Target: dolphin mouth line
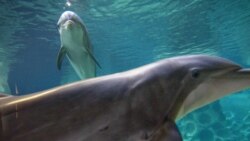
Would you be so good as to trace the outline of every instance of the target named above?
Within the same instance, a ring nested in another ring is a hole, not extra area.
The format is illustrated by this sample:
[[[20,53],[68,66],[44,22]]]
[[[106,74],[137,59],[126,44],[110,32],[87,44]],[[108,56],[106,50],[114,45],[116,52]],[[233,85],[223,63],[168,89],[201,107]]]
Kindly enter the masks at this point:
[[[63,25],[63,27],[67,27],[66,28],[74,26],[76,23],[75,22],[71,20],[67,20]]]
[[[221,69],[209,70],[203,71],[206,73],[208,71],[213,72],[215,73],[211,73],[210,76],[211,78],[215,78],[223,76],[231,75],[236,74],[238,74],[238,72],[242,71],[242,67],[238,66],[232,66],[232,67]]]
[[[245,69],[241,68],[241,69],[230,71],[232,72],[228,72],[229,77],[236,77],[234,78],[241,77],[249,77],[250,79],[250,69]]]
[[[69,20],[65,21],[65,22],[60,24],[59,26],[58,24],[58,30],[63,29],[67,29],[72,27],[72,26],[76,25],[76,22],[72,20]]]
[[[75,21],[71,20],[67,20],[64,24],[68,23],[71,24],[75,24]]]

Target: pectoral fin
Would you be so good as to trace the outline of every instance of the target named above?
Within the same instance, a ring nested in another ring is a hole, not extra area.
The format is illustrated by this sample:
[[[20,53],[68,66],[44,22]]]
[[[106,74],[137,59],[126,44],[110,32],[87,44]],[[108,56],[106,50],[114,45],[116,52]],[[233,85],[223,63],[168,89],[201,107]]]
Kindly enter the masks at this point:
[[[181,133],[180,133],[178,128],[174,122],[170,120],[169,121],[165,123],[165,127],[166,133],[164,140],[165,141],[183,141],[182,138]]]
[[[176,126],[175,122],[168,118],[167,117],[164,121],[164,125],[155,132],[154,133],[152,137],[151,136],[150,141],[183,141],[182,138],[182,137],[179,131],[177,126]]]
[[[62,63],[63,61],[64,56],[65,58],[66,52],[66,48],[65,47],[61,47],[57,57],[57,67],[59,71],[61,68]]]
[[[88,53],[92,59],[96,64],[100,69],[101,67],[100,65],[94,56],[87,47],[86,49]]]
[[[91,58],[96,64],[100,69],[102,67],[100,65],[90,50],[91,46],[92,46],[90,41],[85,27],[83,25],[82,29],[85,29],[83,31],[85,34],[84,38],[85,37],[87,38],[82,40],[86,40],[86,45],[87,47],[86,48],[87,52],[90,56]]]

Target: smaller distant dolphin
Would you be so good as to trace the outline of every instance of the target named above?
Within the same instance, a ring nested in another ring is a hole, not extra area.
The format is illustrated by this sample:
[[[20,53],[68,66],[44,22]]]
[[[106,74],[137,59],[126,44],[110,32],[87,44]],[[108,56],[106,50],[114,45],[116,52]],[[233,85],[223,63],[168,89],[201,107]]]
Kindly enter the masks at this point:
[[[72,66],[80,78],[83,79],[94,77],[96,76],[96,69],[95,64],[96,64],[100,67],[99,63],[97,61],[93,55],[92,53],[92,49],[88,35],[88,33],[83,22],[77,14],[71,11],[65,11],[61,16],[57,24],[60,35],[61,45],[60,51],[59,51],[57,59],[57,67],[60,71],[64,56],[67,55],[68,58]]]

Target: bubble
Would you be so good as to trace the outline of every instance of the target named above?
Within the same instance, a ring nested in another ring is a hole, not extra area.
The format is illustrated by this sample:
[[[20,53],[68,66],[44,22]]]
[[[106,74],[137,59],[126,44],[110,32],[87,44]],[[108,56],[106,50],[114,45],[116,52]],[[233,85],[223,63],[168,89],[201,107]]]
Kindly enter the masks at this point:
[[[196,135],[197,129],[197,128],[194,122],[189,121],[189,122],[186,123],[186,127],[185,127],[187,134],[187,136],[191,137],[192,135],[193,137],[195,133]]]
[[[70,0],[67,0],[65,4],[65,6],[70,7],[72,4]]]
[[[201,141],[214,141],[215,139],[215,135],[212,130],[208,129],[204,129],[198,133],[198,137],[199,137]]]
[[[204,125],[210,125],[213,121],[212,116],[207,113],[201,113],[200,116],[199,114],[197,118],[200,123]]]
[[[235,116],[233,112],[225,111],[227,112],[223,112],[224,116],[225,116],[226,120],[233,120],[233,119]]]

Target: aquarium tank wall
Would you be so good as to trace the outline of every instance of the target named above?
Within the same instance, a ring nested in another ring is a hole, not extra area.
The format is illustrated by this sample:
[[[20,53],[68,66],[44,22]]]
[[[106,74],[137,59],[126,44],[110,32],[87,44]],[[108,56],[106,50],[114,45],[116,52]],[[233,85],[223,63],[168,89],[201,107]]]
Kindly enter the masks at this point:
[[[67,58],[63,60],[61,71],[57,69],[56,59],[61,46],[60,37],[57,27],[57,22],[60,16],[63,12],[68,10],[76,12],[82,19],[88,31],[90,41],[93,47],[93,54],[100,64],[102,68],[97,68],[97,76],[102,76],[128,70],[166,58],[183,55],[198,54],[203,54],[223,57],[238,63],[244,67],[250,67],[250,0],[205,0],[1,0],[0,13],[0,92],[15,95],[24,95],[52,88],[80,80]],[[185,141],[250,141],[250,90],[245,90],[226,97],[191,113],[177,122],[180,130]]]

